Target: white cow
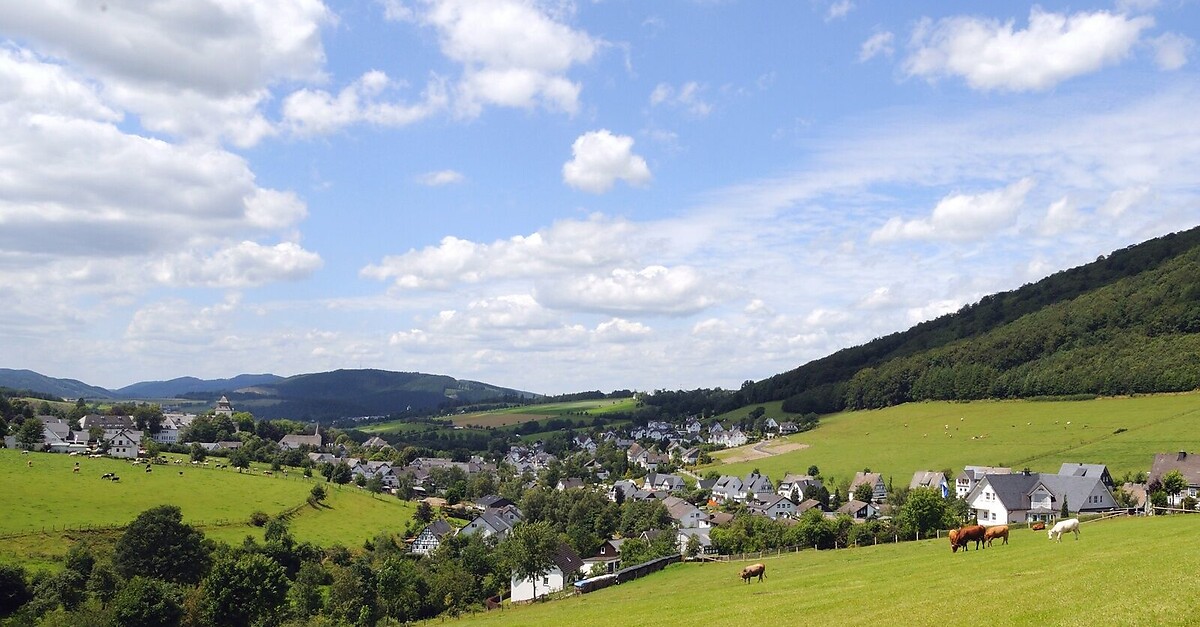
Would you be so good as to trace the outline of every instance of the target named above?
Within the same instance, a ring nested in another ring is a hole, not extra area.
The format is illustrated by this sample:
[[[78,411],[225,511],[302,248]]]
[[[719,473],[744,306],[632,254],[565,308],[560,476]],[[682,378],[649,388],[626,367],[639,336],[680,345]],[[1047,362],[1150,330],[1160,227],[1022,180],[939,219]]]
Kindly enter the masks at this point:
[[[1061,543],[1061,538],[1064,533],[1074,532],[1077,541],[1079,538],[1079,520],[1074,518],[1059,521],[1052,528],[1048,530],[1048,539],[1055,539]]]

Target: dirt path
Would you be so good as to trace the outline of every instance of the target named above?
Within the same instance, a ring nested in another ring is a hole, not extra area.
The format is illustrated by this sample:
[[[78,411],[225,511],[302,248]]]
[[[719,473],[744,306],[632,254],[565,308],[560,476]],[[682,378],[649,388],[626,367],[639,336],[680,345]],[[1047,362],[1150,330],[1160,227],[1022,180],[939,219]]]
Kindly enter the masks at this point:
[[[810,445],[802,443],[787,441],[766,440],[758,443],[737,448],[728,456],[721,459],[725,463],[738,463],[760,459],[794,451],[806,449]]]

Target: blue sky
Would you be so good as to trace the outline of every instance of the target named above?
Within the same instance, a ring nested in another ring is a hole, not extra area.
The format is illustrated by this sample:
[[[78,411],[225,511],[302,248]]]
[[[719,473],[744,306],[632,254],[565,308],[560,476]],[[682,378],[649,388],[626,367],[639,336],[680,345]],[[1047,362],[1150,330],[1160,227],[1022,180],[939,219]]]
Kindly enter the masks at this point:
[[[545,393],[587,390],[737,387],[1085,262],[1109,251],[1200,223],[1200,81],[1196,73],[1200,16],[1195,2],[1043,3],[797,2],[558,0],[201,0],[152,2],[49,0],[0,8],[0,364],[111,387],[188,375],[214,379],[246,372],[298,373],[364,367],[443,374]]]

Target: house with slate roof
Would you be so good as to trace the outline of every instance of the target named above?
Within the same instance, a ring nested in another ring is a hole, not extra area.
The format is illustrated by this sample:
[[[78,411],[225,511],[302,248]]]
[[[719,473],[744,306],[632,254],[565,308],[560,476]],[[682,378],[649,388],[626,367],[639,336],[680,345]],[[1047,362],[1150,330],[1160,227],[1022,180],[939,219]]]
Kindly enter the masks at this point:
[[[440,545],[443,538],[448,535],[454,532],[454,528],[447,522],[443,519],[438,519],[431,523],[417,536],[412,545],[411,552],[423,555],[428,555],[436,550]]]
[[[812,489],[823,485],[820,480],[808,475],[799,475],[789,473],[778,483],[777,494],[789,499],[795,496],[795,501],[800,502],[806,499],[806,494]]]
[[[662,501],[672,519],[676,521],[678,527],[683,528],[709,527],[708,515],[688,501],[672,496],[666,496]]]
[[[514,574],[511,578],[510,585],[512,602],[530,601],[550,593],[560,591],[580,577],[584,562],[572,548],[565,543],[560,543],[554,558],[554,564],[549,571],[538,577],[532,578],[518,579]]]
[[[1002,474],[1011,474],[1011,468],[969,465],[956,477],[955,494],[957,498],[965,498],[985,475]]]
[[[864,484],[872,485],[872,492],[871,501],[875,503],[882,503],[887,498],[887,489],[881,473],[865,472],[857,472],[848,489],[849,494],[853,495],[857,486]]]
[[[1110,490],[1115,487],[1115,483],[1105,464],[1062,463],[1058,475],[1064,475],[1084,477],[1098,477]]]
[[[1018,473],[1011,474],[985,475],[967,497],[968,504],[974,511],[980,525],[996,525],[1035,521],[1053,521],[1059,518],[1064,500],[1070,514],[1102,512],[1115,509],[1116,505],[1111,492],[1099,476],[1082,476],[1041,473]]]
[[[1178,507],[1184,498],[1190,496],[1196,499],[1200,493],[1200,454],[1190,454],[1184,450],[1176,453],[1162,453],[1156,454],[1153,460],[1148,480],[1149,483],[1161,482],[1163,475],[1173,470],[1178,470],[1184,477],[1187,487],[1179,494],[1173,497],[1168,496],[1168,505],[1172,507]]]

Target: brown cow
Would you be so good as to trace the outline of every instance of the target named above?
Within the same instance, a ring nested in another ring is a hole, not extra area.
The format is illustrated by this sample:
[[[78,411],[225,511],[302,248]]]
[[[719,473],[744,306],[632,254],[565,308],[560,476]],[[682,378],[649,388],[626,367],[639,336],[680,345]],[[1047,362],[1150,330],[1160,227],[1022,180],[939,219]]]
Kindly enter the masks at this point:
[[[1000,525],[996,526],[988,527],[985,533],[985,538],[986,544],[990,547],[994,539],[1001,539],[1003,540],[1002,544],[1008,544],[1009,530],[1008,526],[1004,525]]]
[[[765,564],[757,563],[743,568],[740,574],[741,577],[748,585],[753,577],[757,576],[760,582],[762,581],[765,576]]]
[[[956,529],[950,529],[949,532],[949,538],[952,548],[957,544],[957,540],[958,530]]]
[[[1045,523],[1040,521],[1034,523],[1031,527],[1032,530],[1039,531],[1045,529]]]
[[[983,542],[986,531],[985,527],[978,525],[961,527],[957,532],[955,542],[952,546],[952,552],[956,552],[959,548],[963,548],[964,552],[968,550],[968,543],[974,541],[978,550]]]

